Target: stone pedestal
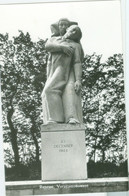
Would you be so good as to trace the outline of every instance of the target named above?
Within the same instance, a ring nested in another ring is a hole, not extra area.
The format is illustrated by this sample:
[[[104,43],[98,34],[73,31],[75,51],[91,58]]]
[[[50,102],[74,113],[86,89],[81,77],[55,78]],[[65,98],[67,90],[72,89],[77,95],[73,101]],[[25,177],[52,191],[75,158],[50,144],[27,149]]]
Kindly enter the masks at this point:
[[[86,179],[87,177],[86,155],[85,138],[85,129],[84,125],[79,124],[75,125],[63,124],[51,124],[47,125],[42,125],[41,128],[41,138],[42,142],[41,146],[42,152],[42,179],[43,181],[56,180],[79,180]]]

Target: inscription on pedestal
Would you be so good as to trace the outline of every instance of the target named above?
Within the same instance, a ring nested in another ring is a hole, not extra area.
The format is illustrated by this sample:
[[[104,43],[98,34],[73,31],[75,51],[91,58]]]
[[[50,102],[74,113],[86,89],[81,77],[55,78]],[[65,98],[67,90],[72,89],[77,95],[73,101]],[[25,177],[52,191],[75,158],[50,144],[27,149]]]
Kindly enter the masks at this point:
[[[85,135],[85,130],[78,130],[74,131],[71,127],[70,131],[64,131],[56,129],[59,131],[42,131],[41,135],[42,137],[42,179],[43,181],[50,180],[70,180],[85,179],[87,178],[86,159]]]
[[[71,148],[73,147],[73,144],[66,143],[68,142],[65,140],[60,140],[62,141],[58,144],[54,144],[53,148],[54,147],[55,148],[60,152],[68,152],[70,149]]]

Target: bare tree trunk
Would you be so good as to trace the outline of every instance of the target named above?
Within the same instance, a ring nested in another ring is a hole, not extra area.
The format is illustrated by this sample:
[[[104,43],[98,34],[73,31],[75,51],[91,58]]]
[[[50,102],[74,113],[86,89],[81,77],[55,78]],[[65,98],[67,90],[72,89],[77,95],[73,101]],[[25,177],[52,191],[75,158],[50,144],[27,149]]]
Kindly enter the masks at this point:
[[[7,119],[8,123],[11,133],[11,141],[12,147],[14,154],[15,166],[18,167],[19,165],[19,154],[18,150],[17,137],[17,131],[14,127],[12,121],[12,116],[14,112],[14,110],[12,106],[11,108],[8,112],[7,115]]]
[[[102,148],[102,162],[104,162],[105,158],[105,152]]]
[[[36,130],[34,129],[36,129],[34,125],[34,121],[33,124],[31,128],[31,134],[36,148],[36,162],[39,162],[39,147],[38,143],[35,132]],[[32,119],[32,121],[33,121],[33,120]]]

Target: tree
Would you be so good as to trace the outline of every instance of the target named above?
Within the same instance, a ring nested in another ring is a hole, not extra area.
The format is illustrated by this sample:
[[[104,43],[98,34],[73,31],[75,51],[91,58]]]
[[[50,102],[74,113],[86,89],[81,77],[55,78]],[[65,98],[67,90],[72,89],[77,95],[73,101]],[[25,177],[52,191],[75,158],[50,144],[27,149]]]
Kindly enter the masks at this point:
[[[45,80],[45,72],[46,66],[47,54],[44,48],[45,41],[41,40],[39,42],[35,43],[32,42],[29,33],[25,35],[21,30],[18,37],[14,37],[14,41],[10,41],[8,38],[8,35],[0,35],[1,56],[2,78],[2,87],[3,99],[2,97],[4,115],[6,113],[7,121],[10,130],[10,134],[9,134],[12,147],[14,154],[15,165],[18,166],[20,157],[19,153],[21,142],[20,138],[21,130],[28,138],[28,132],[29,130],[34,143],[36,151],[36,160],[39,160],[39,146],[38,142],[39,134],[39,127],[42,122],[38,120],[41,109],[41,103],[40,96]],[[28,126],[28,124],[23,123],[23,118],[29,119],[31,126]],[[16,116],[16,111],[19,111],[19,120]]]
[[[94,162],[96,160],[96,156],[103,161],[108,160],[112,160],[108,157],[113,153],[114,150],[120,153],[124,152],[124,144],[126,144],[125,118],[124,88],[123,65],[123,59],[121,54],[116,54],[112,57],[109,57],[106,63],[100,63],[101,57],[94,54],[91,56],[86,56],[83,66],[83,88],[82,92],[83,98],[83,106],[84,120],[86,124],[86,134],[87,132],[86,140],[89,152],[89,159],[94,158]],[[121,160],[115,154],[115,159],[117,163]],[[121,135],[122,143],[116,142]]]

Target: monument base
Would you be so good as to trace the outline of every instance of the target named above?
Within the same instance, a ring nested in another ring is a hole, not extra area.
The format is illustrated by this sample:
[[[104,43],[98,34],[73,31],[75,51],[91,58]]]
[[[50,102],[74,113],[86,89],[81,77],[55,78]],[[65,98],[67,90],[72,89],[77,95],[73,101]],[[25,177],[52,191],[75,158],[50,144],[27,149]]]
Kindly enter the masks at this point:
[[[87,172],[86,157],[85,136],[85,129],[84,125],[80,124],[73,125],[67,124],[50,124],[46,125],[42,125],[41,128],[41,136],[42,162],[42,180],[44,181],[57,180],[82,180],[87,179]]]

